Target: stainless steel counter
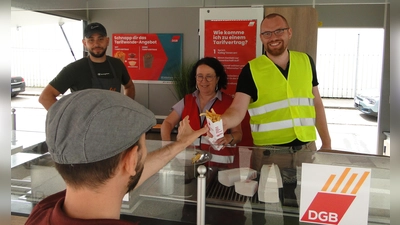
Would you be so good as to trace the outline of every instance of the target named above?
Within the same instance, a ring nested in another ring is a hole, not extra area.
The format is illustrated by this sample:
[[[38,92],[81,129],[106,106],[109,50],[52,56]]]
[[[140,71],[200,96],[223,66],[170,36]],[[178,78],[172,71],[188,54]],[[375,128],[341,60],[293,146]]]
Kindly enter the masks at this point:
[[[193,157],[194,149],[190,147],[181,153],[160,171],[149,179],[141,186],[127,195],[121,207],[121,218],[133,221],[151,219],[183,224],[196,224],[196,218],[197,180],[194,178],[196,167],[187,163]],[[227,187],[218,182],[218,171],[224,169],[213,167],[208,167],[206,187],[206,224],[272,224],[276,225],[283,224],[306,224],[299,222],[299,196],[301,185],[301,162],[298,162],[300,166],[293,172],[297,181],[293,183],[284,183],[283,187],[279,189],[279,203],[264,203],[259,200],[257,193],[250,198],[236,193],[234,187]],[[64,182],[53,167],[53,163],[49,155],[45,153],[34,159],[15,166],[11,170],[11,208],[12,214],[21,215],[28,215],[34,204],[49,195],[64,189]],[[313,158],[312,163],[317,164],[371,168],[371,181],[368,224],[390,224],[390,161],[388,157],[316,152],[309,152],[307,158]],[[253,148],[241,147],[237,157],[240,157],[240,166],[248,167],[250,158],[248,154]],[[152,151],[162,146],[163,142],[159,141],[146,140],[148,151]],[[271,151],[270,154],[280,154],[285,161],[285,153]],[[260,174],[258,170],[256,181]]]

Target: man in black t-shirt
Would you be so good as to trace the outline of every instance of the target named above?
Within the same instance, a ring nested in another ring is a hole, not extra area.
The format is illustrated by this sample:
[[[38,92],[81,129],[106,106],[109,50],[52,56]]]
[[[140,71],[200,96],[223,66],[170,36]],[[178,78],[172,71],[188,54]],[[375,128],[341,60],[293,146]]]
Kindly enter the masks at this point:
[[[135,95],[135,87],[131,79],[125,66],[121,60],[113,57],[107,56],[106,52],[109,41],[105,27],[99,23],[92,23],[87,25],[84,31],[84,38],[82,42],[84,46],[89,53],[89,56],[76,61],[63,68],[60,72],[45,88],[39,97],[39,101],[47,111],[57,100],[57,96],[65,93],[69,88],[72,92],[92,88],[103,89],[114,91],[121,92],[121,84],[124,88],[124,94],[134,99]]]

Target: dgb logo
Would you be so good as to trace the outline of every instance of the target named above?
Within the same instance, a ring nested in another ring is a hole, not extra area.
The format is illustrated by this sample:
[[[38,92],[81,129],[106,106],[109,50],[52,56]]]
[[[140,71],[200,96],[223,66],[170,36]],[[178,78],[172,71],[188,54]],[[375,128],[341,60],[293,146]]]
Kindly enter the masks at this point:
[[[306,222],[322,224],[333,225],[339,224],[341,220],[356,197],[356,195],[362,185],[370,174],[370,172],[364,172],[361,176],[357,173],[352,173],[345,183],[345,181],[350,172],[351,168],[345,168],[335,184],[332,184],[336,177],[336,174],[331,174],[320,191],[316,195],[307,209],[301,217],[301,222]]]

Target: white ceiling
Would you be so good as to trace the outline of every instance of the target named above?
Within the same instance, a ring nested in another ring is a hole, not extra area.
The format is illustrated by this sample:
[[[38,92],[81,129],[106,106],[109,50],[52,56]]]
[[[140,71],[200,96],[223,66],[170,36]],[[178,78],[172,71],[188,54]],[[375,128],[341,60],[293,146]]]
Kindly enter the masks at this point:
[[[73,22],[77,20],[74,20],[58,16],[49,15],[44,13],[40,13],[22,9],[11,7],[11,27],[15,27],[20,26],[20,27],[33,25],[46,24],[58,24],[61,22]]]

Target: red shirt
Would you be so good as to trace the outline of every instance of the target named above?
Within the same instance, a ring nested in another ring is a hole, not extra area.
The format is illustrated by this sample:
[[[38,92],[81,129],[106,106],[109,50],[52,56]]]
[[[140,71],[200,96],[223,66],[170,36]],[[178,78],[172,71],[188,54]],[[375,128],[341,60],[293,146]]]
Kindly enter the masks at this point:
[[[38,203],[33,209],[25,225],[88,225],[136,225],[138,224],[126,221],[113,219],[82,219],[72,218],[66,215],[63,210],[63,206],[65,198],[66,191],[65,190],[49,196]]]

